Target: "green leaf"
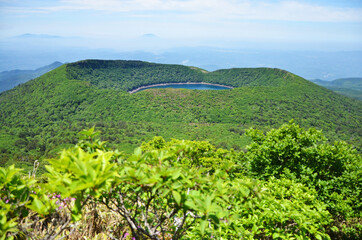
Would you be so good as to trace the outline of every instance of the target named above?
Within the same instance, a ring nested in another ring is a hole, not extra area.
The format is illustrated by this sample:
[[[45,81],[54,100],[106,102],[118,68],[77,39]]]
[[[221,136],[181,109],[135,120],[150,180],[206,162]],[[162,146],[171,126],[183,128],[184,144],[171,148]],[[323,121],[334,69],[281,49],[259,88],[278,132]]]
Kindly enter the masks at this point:
[[[181,201],[181,196],[178,192],[174,191],[172,191],[172,194],[174,198],[178,205],[180,205]]]
[[[44,204],[36,197],[35,196],[32,202],[30,206],[29,204],[27,207],[32,210],[40,214],[44,215],[45,210],[44,208]]]
[[[274,238],[272,239],[276,239],[280,237],[280,234],[278,233],[273,233],[272,237]]]
[[[139,146],[139,148],[136,148],[134,151],[134,155],[137,156],[141,156],[142,152],[142,150]]]
[[[201,236],[202,235],[204,235],[205,229],[208,223],[208,221],[206,220],[201,220],[200,227]]]
[[[71,216],[73,222],[79,221],[81,219],[82,215],[81,210],[82,210],[82,206],[80,198],[77,198],[74,205],[72,209],[72,213]]]

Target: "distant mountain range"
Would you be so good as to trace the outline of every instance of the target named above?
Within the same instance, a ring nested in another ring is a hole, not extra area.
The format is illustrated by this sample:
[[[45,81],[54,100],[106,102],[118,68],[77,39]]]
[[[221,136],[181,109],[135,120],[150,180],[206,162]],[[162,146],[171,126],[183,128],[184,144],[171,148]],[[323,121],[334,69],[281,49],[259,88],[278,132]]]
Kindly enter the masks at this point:
[[[318,79],[310,80],[313,82],[319,85],[327,88],[333,91],[346,96],[357,99],[362,100],[362,78],[340,78],[342,79],[338,79],[331,81],[325,81]]]
[[[43,38],[48,39],[52,39],[56,38],[59,39],[63,37],[54,35],[42,34],[33,34],[27,33],[25,34],[24,34],[16,36],[16,38],[28,38],[26,39],[32,38],[36,38],[40,39]]]
[[[0,39],[0,71],[19,69],[34,69],[55,61],[66,62],[75,62],[83,59],[136,60],[168,64],[179,64],[198,67],[211,71],[229,68],[251,68],[260,67],[281,68],[307,79],[315,79],[330,80],[354,76],[362,76],[362,51],[341,51],[329,52],[325,51],[281,50],[251,48],[242,43],[225,48],[212,47],[205,45],[183,46],[181,41],[177,47],[168,45],[168,40],[152,33],[147,33],[137,37],[119,42],[112,42],[110,38],[108,48],[92,46],[98,42],[97,38],[89,41],[77,36],[60,36],[44,34],[35,34],[27,33],[9,38]],[[90,45],[84,45],[85,41]]]
[[[49,65],[33,70],[16,70],[6,71],[0,72],[0,92],[11,89],[12,88],[22,83],[24,83],[30,80],[40,76],[62,65],[63,63],[57,61]]]

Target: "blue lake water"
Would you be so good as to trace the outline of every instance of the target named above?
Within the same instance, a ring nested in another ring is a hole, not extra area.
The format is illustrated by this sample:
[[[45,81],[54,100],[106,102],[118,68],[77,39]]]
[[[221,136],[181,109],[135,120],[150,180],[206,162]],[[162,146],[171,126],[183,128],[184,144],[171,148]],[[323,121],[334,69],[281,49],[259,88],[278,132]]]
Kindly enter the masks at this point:
[[[220,86],[204,84],[167,84],[169,85],[153,86],[141,89],[140,90],[140,91],[152,88],[179,88],[187,89],[206,90],[222,90],[231,89],[231,88]]]

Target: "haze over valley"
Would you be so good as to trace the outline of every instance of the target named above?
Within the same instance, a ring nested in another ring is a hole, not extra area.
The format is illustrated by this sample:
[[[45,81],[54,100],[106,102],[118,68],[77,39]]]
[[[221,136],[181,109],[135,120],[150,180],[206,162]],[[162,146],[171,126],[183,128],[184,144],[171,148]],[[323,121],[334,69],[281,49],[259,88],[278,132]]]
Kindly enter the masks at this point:
[[[356,0],[342,1],[312,1],[308,0],[296,1],[244,1],[222,0],[209,2],[204,0],[130,1],[125,2],[106,0],[100,4],[96,0],[82,1],[76,0],[66,1],[62,0],[49,2],[30,0],[25,4],[21,1],[5,1],[0,4],[2,28],[0,35],[0,71],[19,70],[33,70],[50,64],[56,61],[71,62],[87,59],[140,60],[159,63],[180,64],[199,67],[211,71],[219,69],[249,67],[268,67],[284,69],[308,79],[334,80],[340,78],[361,77],[362,45],[362,25],[361,2]]]
[[[0,50],[2,57],[0,60],[0,71],[19,70],[31,70],[48,65],[56,61],[65,62],[72,62],[85,59],[104,59],[115,60],[119,59],[128,60],[139,60],[159,63],[174,64],[179,64],[199,67],[211,71],[228,68],[253,67],[267,67],[284,69],[299,75],[307,79],[312,79],[333,80],[338,78],[357,77],[362,76],[362,68],[359,66],[362,61],[362,50],[341,51],[325,50],[309,50],[274,48],[272,46],[259,48],[255,46],[249,48],[242,42],[233,48],[228,46],[218,47],[204,45],[196,46],[181,45],[176,48],[167,48],[153,49],[142,48],[147,45],[148,39],[143,39],[139,40],[139,49],[135,50],[127,49],[119,50],[110,48],[106,45],[102,48],[91,48],[82,46],[80,42],[76,41],[70,46],[64,43],[70,41],[59,37],[35,36],[31,35],[24,38],[23,36],[2,40],[0,39],[1,46]],[[162,44],[163,40],[155,39],[155,45]]]

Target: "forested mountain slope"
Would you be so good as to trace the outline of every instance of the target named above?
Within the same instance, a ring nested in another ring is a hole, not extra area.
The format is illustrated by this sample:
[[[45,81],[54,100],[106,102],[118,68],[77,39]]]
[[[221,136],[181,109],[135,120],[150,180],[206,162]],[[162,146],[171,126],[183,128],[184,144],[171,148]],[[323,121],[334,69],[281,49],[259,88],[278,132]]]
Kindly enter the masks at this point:
[[[362,108],[360,102],[334,93],[291,73],[278,69],[259,68],[255,69],[229,69],[209,72],[196,68],[177,65],[156,64],[137,61],[118,61],[87,60],[64,65],[38,78],[21,85],[0,95],[0,148],[2,164],[15,161],[24,165],[31,165],[34,159],[54,155],[62,146],[73,143],[77,132],[84,128],[93,126],[102,131],[103,140],[109,140],[121,150],[130,151],[143,141],[149,140],[157,134],[169,139],[174,138],[196,140],[208,140],[218,146],[226,148],[242,149],[249,140],[243,134],[246,128],[257,127],[266,130],[280,125],[293,118],[304,127],[315,127],[323,130],[330,139],[343,139],[361,149],[361,116]],[[168,82],[203,82],[223,84],[235,87],[230,90],[211,91],[176,89],[152,89],[132,94],[126,92],[140,86]]]
[[[32,79],[40,76],[47,72],[48,72],[64,64],[59,62],[55,62],[51,64],[34,70],[16,70],[6,71],[0,72],[0,92],[11,89],[19,84],[23,83]]]
[[[279,86],[290,83],[290,81],[299,82],[301,79],[291,78],[292,75],[286,71],[277,69],[263,68],[224,69],[213,72],[208,72],[199,68],[176,65],[160,64],[137,61],[120,61],[98,60],[85,60],[66,65],[67,78],[87,81],[99,88],[115,88],[129,91],[141,86],[161,83],[198,82],[203,82],[223,84],[234,87],[251,86]]]
[[[348,89],[352,89],[362,91],[362,78],[340,78],[342,79],[338,79],[331,81],[325,81],[317,79],[311,81],[319,85],[329,87],[338,87]]]
[[[340,78],[342,79],[338,79],[331,81],[325,81],[317,79],[311,81],[319,85],[327,88],[333,91],[346,96],[357,99],[362,100],[362,78]]]

